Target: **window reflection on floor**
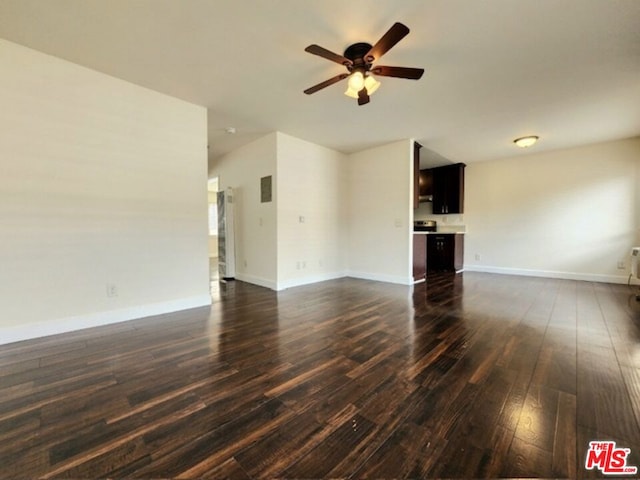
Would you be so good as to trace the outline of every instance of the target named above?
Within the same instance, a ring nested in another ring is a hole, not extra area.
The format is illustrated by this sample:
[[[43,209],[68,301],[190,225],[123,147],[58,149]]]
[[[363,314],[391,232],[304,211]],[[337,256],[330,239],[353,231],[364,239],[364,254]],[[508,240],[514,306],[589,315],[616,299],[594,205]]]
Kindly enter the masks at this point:
[[[210,292],[212,299],[216,299],[219,297],[220,289],[219,275],[218,266],[218,257],[210,257],[209,267],[210,275]]]

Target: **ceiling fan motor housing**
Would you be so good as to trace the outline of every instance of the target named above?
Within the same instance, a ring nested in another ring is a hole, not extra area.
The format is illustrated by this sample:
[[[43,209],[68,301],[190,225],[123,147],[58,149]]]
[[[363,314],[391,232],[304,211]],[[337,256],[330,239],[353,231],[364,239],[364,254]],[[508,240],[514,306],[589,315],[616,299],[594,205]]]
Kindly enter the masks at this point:
[[[364,58],[367,53],[372,49],[372,44],[361,42],[350,45],[344,52],[344,57],[352,61],[352,65],[347,64],[346,66],[350,72],[358,70],[369,71],[371,67],[371,64],[374,59],[373,58],[367,59]]]

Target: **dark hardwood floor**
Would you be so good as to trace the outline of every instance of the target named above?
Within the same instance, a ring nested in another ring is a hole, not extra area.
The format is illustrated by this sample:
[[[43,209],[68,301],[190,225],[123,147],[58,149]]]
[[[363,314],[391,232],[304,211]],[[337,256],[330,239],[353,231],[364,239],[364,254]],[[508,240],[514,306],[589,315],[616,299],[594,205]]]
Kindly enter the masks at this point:
[[[0,478],[322,478],[603,477],[602,472],[583,468],[589,440],[613,440],[631,450],[627,464],[640,466],[640,306],[627,286],[473,273],[430,277],[426,283],[410,287],[351,279],[342,279],[276,292],[240,282],[222,284],[211,308],[202,308],[0,347]]]

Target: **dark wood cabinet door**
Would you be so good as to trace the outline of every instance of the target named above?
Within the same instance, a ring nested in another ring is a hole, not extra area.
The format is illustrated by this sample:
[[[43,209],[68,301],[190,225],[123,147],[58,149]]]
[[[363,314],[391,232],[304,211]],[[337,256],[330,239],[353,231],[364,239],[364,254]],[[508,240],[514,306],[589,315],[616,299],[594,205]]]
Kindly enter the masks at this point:
[[[432,205],[434,214],[447,214],[447,199],[448,183],[447,172],[441,168],[434,168],[432,171],[432,177],[433,183],[432,190],[433,194]]]
[[[427,235],[423,234],[413,234],[413,277],[414,281],[424,280],[426,278],[427,264]]]
[[[463,213],[464,209],[464,172],[465,164],[456,164],[451,167],[447,174],[447,213]]]
[[[438,214],[454,214],[463,213],[464,207],[464,163],[456,164],[432,169],[433,181],[433,213]]]
[[[447,239],[450,235],[429,234],[427,241],[427,267],[429,272],[447,271],[448,261],[445,244],[447,243]]]
[[[460,234],[448,233],[446,234],[429,234],[427,241],[427,268],[428,272],[436,272],[449,271],[453,272],[462,270],[463,266],[463,241],[464,235]]]

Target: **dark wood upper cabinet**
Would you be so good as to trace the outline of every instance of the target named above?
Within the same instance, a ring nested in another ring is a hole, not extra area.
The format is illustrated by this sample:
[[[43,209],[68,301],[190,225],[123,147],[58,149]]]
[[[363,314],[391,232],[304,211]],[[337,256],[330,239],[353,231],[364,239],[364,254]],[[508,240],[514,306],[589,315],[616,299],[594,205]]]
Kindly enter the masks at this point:
[[[420,170],[420,151],[422,147],[418,142],[414,142],[413,186],[414,190],[413,201],[414,209],[418,208],[420,202],[433,202],[433,214],[458,214],[464,212],[464,174],[465,164],[461,163],[428,169]]]
[[[428,202],[432,201],[433,191],[433,175],[431,169],[424,169],[419,171],[419,201],[423,202],[427,201]]]
[[[456,214],[463,213],[464,209],[464,174],[465,164],[461,163],[454,164],[431,169],[433,185],[433,214]]]

